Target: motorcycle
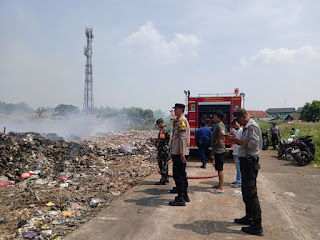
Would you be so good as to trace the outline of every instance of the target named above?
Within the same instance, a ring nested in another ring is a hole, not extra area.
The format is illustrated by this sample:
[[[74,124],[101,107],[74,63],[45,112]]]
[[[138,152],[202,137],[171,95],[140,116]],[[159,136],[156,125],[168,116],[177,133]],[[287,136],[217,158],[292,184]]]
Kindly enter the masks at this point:
[[[281,139],[279,147],[278,144],[276,147],[278,151],[278,158],[284,157],[286,160],[290,160],[292,156],[292,145],[296,140],[295,135],[290,135],[293,137],[288,139],[283,138]]]
[[[262,135],[263,141],[262,150],[267,150],[270,144],[269,141],[268,136],[268,132],[263,132]]]
[[[314,159],[315,153],[315,144],[312,139],[312,136],[309,135],[298,138],[293,144],[292,142],[292,147],[291,154],[298,163],[300,166],[304,166],[308,164]]]

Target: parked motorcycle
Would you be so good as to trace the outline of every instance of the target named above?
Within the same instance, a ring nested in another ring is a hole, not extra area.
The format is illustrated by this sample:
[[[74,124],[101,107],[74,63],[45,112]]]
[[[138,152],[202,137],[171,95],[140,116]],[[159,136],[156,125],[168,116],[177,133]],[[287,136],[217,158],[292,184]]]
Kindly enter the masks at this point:
[[[278,156],[279,158],[283,157],[287,160],[290,160],[292,156],[291,152],[292,150],[292,143],[297,140],[296,139],[294,135],[292,135],[292,138],[287,139],[283,138],[281,139],[280,144],[281,145],[277,146],[276,147],[278,151]]]
[[[262,150],[267,150],[270,144],[268,137],[268,132],[263,132],[262,135],[263,141]]]
[[[291,149],[292,147],[291,153],[294,158],[298,163],[299,165],[304,166],[308,164],[314,159],[315,153],[315,145],[310,135],[307,135],[296,139],[298,140],[294,142],[293,141]]]

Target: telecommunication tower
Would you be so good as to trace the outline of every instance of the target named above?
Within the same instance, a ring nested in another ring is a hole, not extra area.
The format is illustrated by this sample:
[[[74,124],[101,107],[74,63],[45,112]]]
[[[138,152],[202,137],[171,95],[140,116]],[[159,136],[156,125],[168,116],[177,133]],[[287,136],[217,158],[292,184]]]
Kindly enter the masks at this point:
[[[84,54],[86,57],[85,78],[84,93],[84,97],[83,110],[88,114],[92,114],[93,112],[94,105],[93,100],[93,85],[92,64],[92,52],[93,54],[92,45],[92,40],[94,36],[94,32],[93,28],[86,28],[85,31],[86,36],[87,40],[87,46],[84,47]]]

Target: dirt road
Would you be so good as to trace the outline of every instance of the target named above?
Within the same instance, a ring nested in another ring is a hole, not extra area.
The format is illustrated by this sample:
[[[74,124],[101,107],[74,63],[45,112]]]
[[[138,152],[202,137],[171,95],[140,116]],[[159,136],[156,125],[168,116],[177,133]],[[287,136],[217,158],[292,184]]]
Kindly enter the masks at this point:
[[[64,239],[70,240],[77,239],[129,239],[133,240],[144,239],[249,239],[263,239],[259,237],[246,235],[240,231],[241,226],[233,223],[234,218],[244,216],[244,206],[241,196],[237,196],[234,191],[239,189],[230,188],[230,183],[235,180],[235,169],[232,159],[227,159],[225,165],[225,195],[214,195],[211,187],[217,183],[217,178],[207,179],[189,180],[189,190],[191,201],[186,207],[171,207],[167,203],[175,197],[167,192],[173,187],[173,179],[168,186],[155,186],[154,183],[160,179],[158,174],[151,175],[146,180],[111,203],[109,207],[93,219]],[[276,159],[274,150],[262,151],[261,158],[262,167],[258,179],[258,188],[263,214],[264,239],[279,239],[283,240],[306,239],[320,239],[320,231],[319,227],[320,217],[320,189],[318,185],[320,181],[320,171],[311,166],[299,167],[293,162]],[[206,170],[200,168],[200,161],[198,157],[190,157],[187,170],[189,176],[200,175],[208,175],[214,173],[213,167],[209,164]]]

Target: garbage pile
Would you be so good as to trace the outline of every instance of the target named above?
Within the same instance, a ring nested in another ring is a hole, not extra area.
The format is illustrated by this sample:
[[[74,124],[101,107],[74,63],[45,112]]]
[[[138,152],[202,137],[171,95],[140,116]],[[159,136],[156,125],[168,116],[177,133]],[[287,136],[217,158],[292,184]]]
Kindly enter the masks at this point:
[[[156,170],[156,160],[155,149],[149,139],[155,137],[156,133],[152,131],[141,131],[131,130],[131,131],[100,134],[94,137],[86,137],[77,142],[67,142],[59,137],[51,134],[49,139],[43,135],[35,133],[18,133],[0,134],[0,239],[60,239],[83,223],[95,216],[101,209],[108,206],[113,198],[120,195]]]

